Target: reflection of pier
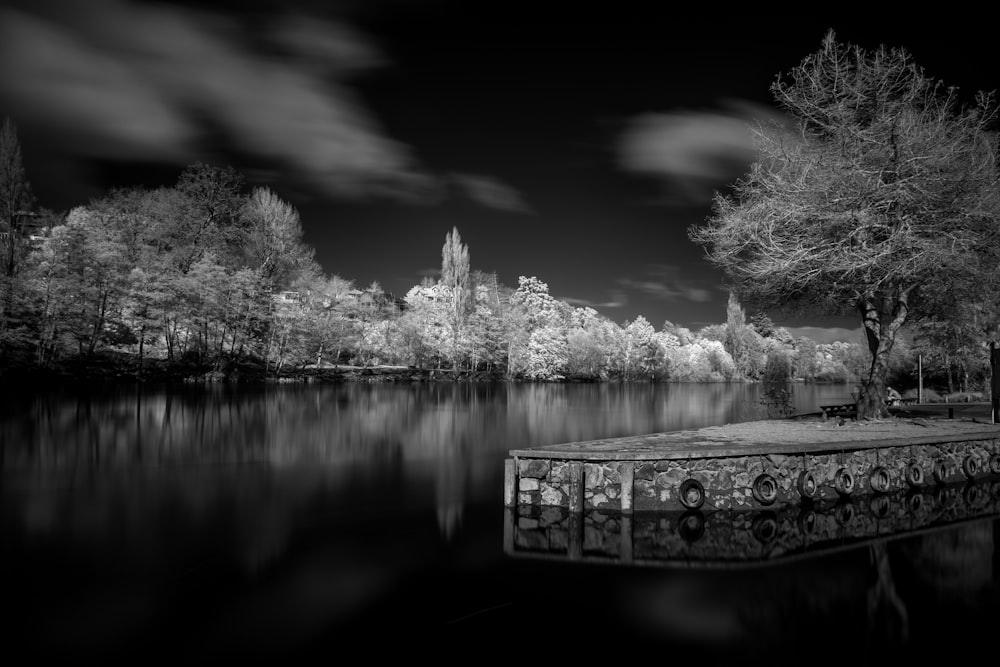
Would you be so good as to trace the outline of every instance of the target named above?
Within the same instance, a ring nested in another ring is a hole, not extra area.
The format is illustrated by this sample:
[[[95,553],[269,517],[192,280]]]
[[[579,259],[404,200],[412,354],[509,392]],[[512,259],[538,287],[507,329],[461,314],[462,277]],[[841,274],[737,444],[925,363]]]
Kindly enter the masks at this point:
[[[623,512],[614,510],[574,512],[562,507],[523,506],[505,509],[504,550],[510,556],[638,566],[693,567],[742,567],[796,560],[951,528],[962,522],[1000,516],[1000,479],[991,479],[963,484],[945,484],[923,489],[871,495],[851,499],[783,506],[776,509],[751,510],[651,512]]]

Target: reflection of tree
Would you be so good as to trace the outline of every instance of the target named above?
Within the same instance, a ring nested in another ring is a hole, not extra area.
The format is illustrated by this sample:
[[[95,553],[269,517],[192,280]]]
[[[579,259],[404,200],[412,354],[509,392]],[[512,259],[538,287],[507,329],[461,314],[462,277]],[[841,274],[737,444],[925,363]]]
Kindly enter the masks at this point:
[[[305,462],[409,462],[460,458],[466,467],[465,489],[475,487],[474,478],[490,469],[476,452],[702,427],[757,418],[757,385],[717,383],[691,385],[647,384],[523,384],[432,383],[407,385],[364,384],[233,388],[219,385],[202,385],[168,388],[118,389],[77,394],[53,392],[21,399],[0,424],[4,448],[3,466],[11,470],[35,464],[47,469],[126,466],[138,459],[154,465],[188,462],[258,462],[283,465]],[[822,400],[813,389],[797,387],[796,403],[815,405]]]
[[[990,588],[994,580],[993,569],[994,545],[992,520],[984,520],[923,536],[919,539],[902,545],[903,554],[912,568],[918,583],[927,589],[943,603],[971,601],[977,594]]]
[[[909,615],[905,604],[896,591],[886,541],[880,541],[870,544],[869,553],[874,573],[875,579],[867,593],[868,623],[869,641],[875,640],[880,644],[903,645],[909,640]]]
[[[464,507],[461,501],[451,502],[439,503],[436,512],[438,522],[439,530],[446,540],[450,542],[463,522]]]

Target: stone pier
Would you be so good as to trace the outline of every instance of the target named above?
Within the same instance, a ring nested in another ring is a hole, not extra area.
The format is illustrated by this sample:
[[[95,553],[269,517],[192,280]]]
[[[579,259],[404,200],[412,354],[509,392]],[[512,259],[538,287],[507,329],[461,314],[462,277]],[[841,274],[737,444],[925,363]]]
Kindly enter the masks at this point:
[[[900,420],[842,425],[836,422],[767,420],[700,429],[571,443],[510,451],[506,469],[504,500],[506,507],[560,507],[572,512],[609,509],[626,513],[643,511],[740,510],[769,508],[855,496],[882,494],[1000,477],[1000,426],[975,420]]]

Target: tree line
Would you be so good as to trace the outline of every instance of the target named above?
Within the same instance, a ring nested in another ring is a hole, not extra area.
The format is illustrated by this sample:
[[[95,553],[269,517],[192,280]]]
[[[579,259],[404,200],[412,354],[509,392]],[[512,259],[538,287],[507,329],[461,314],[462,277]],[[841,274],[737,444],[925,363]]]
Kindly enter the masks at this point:
[[[718,197],[710,224],[691,231],[733,281],[725,322],[692,331],[665,320],[658,329],[643,316],[619,324],[587,307],[574,307],[553,297],[538,276],[520,276],[516,286],[503,285],[496,274],[474,270],[457,228],[445,235],[439,277],[426,279],[400,296],[324,272],[305,243],[298,211],[266,187],[251,187],[233,167],[195,163],[184,169],[172,187],[118,189],[59,215],[37,205],[23,167],[15,126],[8,117],[0,130],[0,367],[54,368],[77,360],[126,358],[136,376],[148,368],[221,369],[235,364],[254,364],[265,376],[340,365],[402,365],[438,371],[444,376],[549,381],[755,381],[767,378],[870,383],[915,385],[915,355],[920,355],[928,381],[967,391],[981,386],[990,375],[981,330],[986,314],[982,299],[967,299],[981,283],[996,242],[971,251],[969,243],[983,237],[957,233],[942,223],[914,241],[899,231],[915,224],[888,212],[901,205],[876,188],[845,209],[825,199],[832,175],[815,184],[814,207],[833,206],[827,218],[791,215],[799,209],[785,188],[800,197],[818,170],[798,163],[820,160],[794,141],[783,149],[764,141],[769,162],[757,164],[732,199]],[[748,317],[736,293],[766,307],[792,300],[836,310],[846,303],[862,312],[867,339],[859,342],[820,344],[775,325],[763,309]],[[942,199],[966,193],[954,180],[966,172],[939,174]],[[834,170],[852,169],[851,154],[862,150],[839,138],[844,164]],[[912,273],[926,256],[940,263],[941,272]],[[965,226],[988,228],[989,216],[976,212]],[[811,151],[825,157],[825,134]],[[947,157],[982,170],[958,152]],[[910,177],[896,158],[896,180]],[[865,291],[881,270],[890,274]],[[907,315],[915,324],[906,332],[900,327]],[[850,186],[833,181],[848,196]]]
[[[812,380],[847,381],[858,367],[858,345],[818,345],[805,338],[795,338],[763,316],[749,323],[738,303],[731,299],[727,323],[692,331],[665,321],[659,330],[641,316],[620,325],[591,308],[571,306],[550,296],[547,284],[535,276],[520,276],[517,287],[503,284],[495,274],[472,270],[469,249],[455,228],[445,236],[439,278],[429,278],[397,297],[375,283],[361,288],[341,276],[325,274],[304,242],[299,212],[267,187],[249,187],[236,169],[196,163],[184,169],[172,187],[120,188],[60,215],[37,206],[25,173],[13,122],[7,118],[0,137],[3,237],[2,293],[0,297],[0,352],[4,364],[50,368],[72,360],[106,358],[109,352],[133,358],[135,375],[151,363],[216,369],[233,362],[254,362],[272,376],[311,366],[392,364],[439,370],[445,375],[534,380],[744,381],[760,379],[768,362],[780,357],[788,365],[788,375]]]

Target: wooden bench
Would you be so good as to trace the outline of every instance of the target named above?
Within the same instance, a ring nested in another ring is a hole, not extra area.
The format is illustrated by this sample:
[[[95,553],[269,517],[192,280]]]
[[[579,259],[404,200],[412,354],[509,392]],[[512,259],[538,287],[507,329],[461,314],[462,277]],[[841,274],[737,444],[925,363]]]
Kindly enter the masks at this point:
[[[856,404],[852,403],[847,404],[825,405],[820,406],[821,411],[824,418],[835,416],[852,416],[856,414]]]
[[[822,405],[820,408],[824,418],[835,416],[854,416],[856,413],[856,404],[852,403],[846,404]],[[910,397],[886,401],[888,406],[914,405],[918,403],[917,397]]]

